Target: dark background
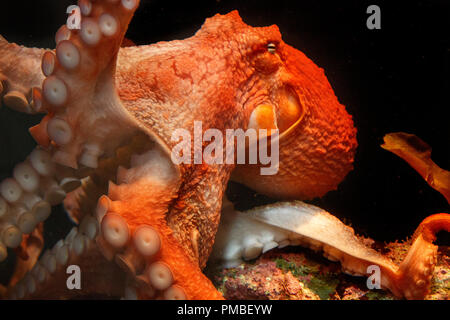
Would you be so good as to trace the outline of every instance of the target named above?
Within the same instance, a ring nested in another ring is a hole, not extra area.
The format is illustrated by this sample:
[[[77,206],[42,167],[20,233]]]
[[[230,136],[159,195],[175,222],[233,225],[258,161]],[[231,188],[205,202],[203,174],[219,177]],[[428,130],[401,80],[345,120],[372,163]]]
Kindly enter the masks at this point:
[[[312,202],[354,226],[357,232],[381,241],[401,240],[411,235],[420,222],[430,214],[450,211],[445,198],[429,187],[423,179],[401,159],[379,147],[385,133],[403,131],[416,134],[433,147],[433,160],[444,169],[450,169],[449,143],[450,139],[449,119],[450,19],[450,1],[317,1],[169,1],[143,0],[126,36],[137,44],[148,44],[163,40],[181,39],[193,35],[207,17],[237,9],[245,22],[253,26],[278,25],[286,42],[302,51],[318,65],[323,68],[339,100],[353,116],[358,130],[359,146],[354,169],[336,191]],[[56,0],[21,0],[12,5],[10,0],[0,9],[0,33],[8,39],[25,45],[54,48],[54,33],[66,20],[65,9],[76,1]],[[35,146],[26,129],[39,122],[40,117],[24,115],[2,108],[0,112],[0,179],[10,176],[14,165],[23,160]],[[72,225],[62,212],[57,212],[47,222],[46,238],[52,244],[64,235]],[[270,200],[233,184],[230,194],[241,209]],[[366,26],[366,8],[374,3],[381,7],[382,30],[368,30]],[[448,244],[448,236],[440,235],[440,242]]]

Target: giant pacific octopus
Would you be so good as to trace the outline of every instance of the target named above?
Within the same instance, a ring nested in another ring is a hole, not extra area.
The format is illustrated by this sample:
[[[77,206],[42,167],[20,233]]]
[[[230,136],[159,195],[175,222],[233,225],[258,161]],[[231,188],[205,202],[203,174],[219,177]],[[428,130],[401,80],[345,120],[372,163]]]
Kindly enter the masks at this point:
[[[368,267],[375,264],[381,268],[381,285],[399,297],[422,298],[428,293],[437,251],[434,241],[436,231],[450,229],[449,214],[438,214],[426,219],[417,230],[414,242],[405,260],[398,266],[378,252],[365,246],[349,227],[325,211],[300,201],[319,197],[336,188],[352,168],[357,142],[352,118],[338,101],[323,71],[301,52],[284,43],[277,26],[255,28],[244,24],[237,11],[209,18],[193,37],[180,41],[162,42],[146,46],[124,46],[124,36],[140,0],[80,0],[81,30],[70,29],[65,24],[56,32],[56,50],[29,48],[10,43],[0,36],[0,94],[5,105],[20,112],[46,114],[40,123],[29,130],[38,145],[26,159],[15,167],[11,177],[0,183],[0,261],[7,259],[8,251],[15,250],[16,268],[9,285],[1,293],[4,298],[19,299],[75,298],[81,296],[124,297],[128,299],[223,299],[203,271],[217,237],[213,257],[228,265],[253,258],[275,247],[300,244],[322,251],[328,259],[340,261],[344,270],[352,274],[366,276]],[[172,163],[170,153],[179,141],[172,139],[173,131],[181,128],[193,133],[195,121],[202,121],[203,130],[214,128],[224,133],[226,129],[279,129],[279,171],[274,175],[260,175],[261,163],[252,165]],[[262,194],[289,201],[238,213],[223,196],[229,179],[242,183]],[[41,255],[43,223],[51,214],[51,207],[62,203],[79,226]],[[68,266],[80,266],[83,287],[79,290],[69,290],[66,282]],[[221,211],[223,218],[218,233]]]

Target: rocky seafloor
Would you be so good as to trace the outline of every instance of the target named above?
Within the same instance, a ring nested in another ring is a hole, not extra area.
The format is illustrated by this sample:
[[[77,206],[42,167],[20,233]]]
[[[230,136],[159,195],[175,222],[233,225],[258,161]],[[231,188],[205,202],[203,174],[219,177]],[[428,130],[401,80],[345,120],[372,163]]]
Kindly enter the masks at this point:
[[[208,275],[213,281],[219,291],[221,291],[226,299],[281,300],[393,300],[398,299],[386,290],[369,290],[366,285],[366,278],[347,275],[342,272],[340,263],[330,261],[320,255],[308,249],[300,247],[287,247],[282,249],[276,249],[266,253],[256,260],[243,263],[237,267],[224,269],[210,268]],[[434,272],[430,294],[424,299],[429,300],[450,300],[450,246],[440,246],[438,253],[438,259]],[[398,264],[403,260],[410,246],[410,240],[402,243],[398,242],[382,245],[372,242],[371,245]]]

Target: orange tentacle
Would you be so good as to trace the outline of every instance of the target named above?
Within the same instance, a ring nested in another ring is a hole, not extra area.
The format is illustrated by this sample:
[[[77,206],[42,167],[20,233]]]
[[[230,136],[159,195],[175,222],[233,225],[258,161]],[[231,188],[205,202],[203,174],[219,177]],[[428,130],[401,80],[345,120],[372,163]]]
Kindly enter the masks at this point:
[[[176,185],[167,186],[152,182],[147,179],[142,179],[132,184],[120,185],[121,186],[110,185],[109,197],[113,200],[110,207],[110,211],[121,215],[126,220],[131,234],[140,226],[145,225],[151,226],[158,231],[161,241],[161,247],[157,255],[146,259],[146,264],[148,265],[155,261],[163,263],[168,266],[173,276],[173,284],[183,289],[188,299],[206,299],[210,300],[217,299],[223,299],[222,295],[217,291],[210,281],[202,272],[198,264],[193,263],[174,236],[172,231],[167,224],[165,217],[168,205],[176,193],[177,187]],[[139,296],[148,298],[143,290]]]
[[[433,243],[436,239],[436,234],[440,231],[445,231],[450,232],[450,215],[446,213],[440,213],[436,214],[430,216],[423,220],[419,226],[416,230],[414,234],[414,239],[420,235],[426,240]]]
[[[406,257],[401,264],[397,272],[394,280],[396,289],[392,291],[399,292],[408,299],[423,299],[430,291],[430,286],[434,268],[437,261],[437,253],[438,247],[432,243],[436,238],[436,233],[442,230],[450,231],[450,214],[440,213],[428,217],[421,223],[414,234],[413,243]]]
[[[414,135],[401,132],[387,134],[384,138],[384,143],[381,147],[395,154],[404,160],[422,176],[430,186],[442,194],[450,204],[450,172],[441,168],[432,161],[431,156],[432,148],[418,137]]]

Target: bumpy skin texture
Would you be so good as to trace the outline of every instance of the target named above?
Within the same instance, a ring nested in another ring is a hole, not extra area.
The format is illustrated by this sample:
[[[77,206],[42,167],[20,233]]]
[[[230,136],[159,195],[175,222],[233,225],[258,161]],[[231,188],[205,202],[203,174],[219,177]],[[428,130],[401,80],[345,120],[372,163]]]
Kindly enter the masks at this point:
[[[230,177],[268,195],[280,198],[306,199],[320,196],[335,188],[351,169],[357,143],[352,118],[338,102],[322,70],[300,52],[284,43],[277,27],[253,28],[243,22],[236,11],[208,19],[196,35],[186,40],[160,43],[148,46],[120,48],[129,23],[139,4],[137,0],[107,1],[79,0],[83,18],[81,30],[69,30],[64,25],[56,35],[57,49],[53,51],[23,48],[0,39],[0,91],[7,106],[28,113],[44,112],[48,115],[29,131],[41,146],[25,161],[40,174],[35,175],[40,184],[31,188],[29,183],[18,178],[31,177],[22,166],[15,173],[15,179],[27,187],[38,203],[12,197],[19,191],[12,180],[2,185],[4,200],[0,216],[1,240],[13,248],[30,223],[15,225],[28,209],[43,221],[48,206],[60,203],[67,194],[66,207],[80,223],[79,229],[72,232],[45,255],[23,280],[13,278],[9,293],[10,298],[69,298],[77,295],[64,288],[65,266],[71,263],[89,268],[88,276],[93,282],[82,285],[90,296],[98,286],[98,292],[114,296],[126,287],[129,297],[156,298],[221,299],[221,295],[201,272],[210,254],[219,223],[222,198]],[[193,137],[194,121],[202,121],[203,130],[214,128],[224,133],[226,129],[280,129],[280,165],[277,175],[260,176],[260,165],[248,166],[197,164],[174,165],[170,160],[170,150],[178,144],[171,137],[175,129],[186,129]],[[110,286],[104,284],[117,273],[115,262],[126,272]],[[0,256],[5,257],[5,246],[0,242]],[[105,267],[107,272],[102,276],[97,276]]]
[[[233,176],[236,180],[264,194],[278,198],[309,199],[322,196],[330,190],[334,190],[352,168],[353,161],[357,145],[356,138],[356,130],[353,126],[352,118],[345,110],[344,106],[339,103],[322,69],[319,68],[301,52],[280,41],[280,62],[282,66],[277,72],[273,80],[275,90],[271,88],[270,93],[274,95],[273,91],[281,91],[281,95],[285,94],[286,87],[295,91],[303,118],[280,137],[280,166],[278,174],[274,176],[266,176],[260,175],[257,167],[246,165],[238,167]]]
[[[262,193],[277,197],[304,199],[320,196],[335,188],[351,169],[356,146],[356,133],[351,118],[337,100],[322,70],[303,54],[283,42],[278,27],[252,28],[243,22],[236,11],[224,16],[219,15],[207,20],[201,30],[191,39],[156,44],[144,49],[135,48],[125,49],[119,57],[117,83],[119,95],[124,105],[134,116],[157,134],[170,148],[175,145],[170,136],[175,129],[183,128],[193,132],[193,122],[201,118],[204,128],[216,128],[225,133],[225,129],[240,128],[247,129],[250,113],[260,104],[269,103],[281,110],[286,90],[292,90],[302,109],[302,121],[280,139],[280,170],[276,176],[260,176],[260,166],[246,166],[235,172],[235,178]],[[169,225],[178,229],[179,236],[187,238],[197,225],[200,229],[199,257],[208,257],[216,229],[222,194],[232,166],[193,166],[187,167],[182,165],[182,180],[188,182],[183,187],[194,192],[181,191],[183,204],[194,203],[180,210],[172,210],[169,214]],[[276,53],[267,52],[268,43],[276,44]],[[205,258],[201,258],[200,265],[204,267]],[[182,243],[189,244],[188,238]]]

